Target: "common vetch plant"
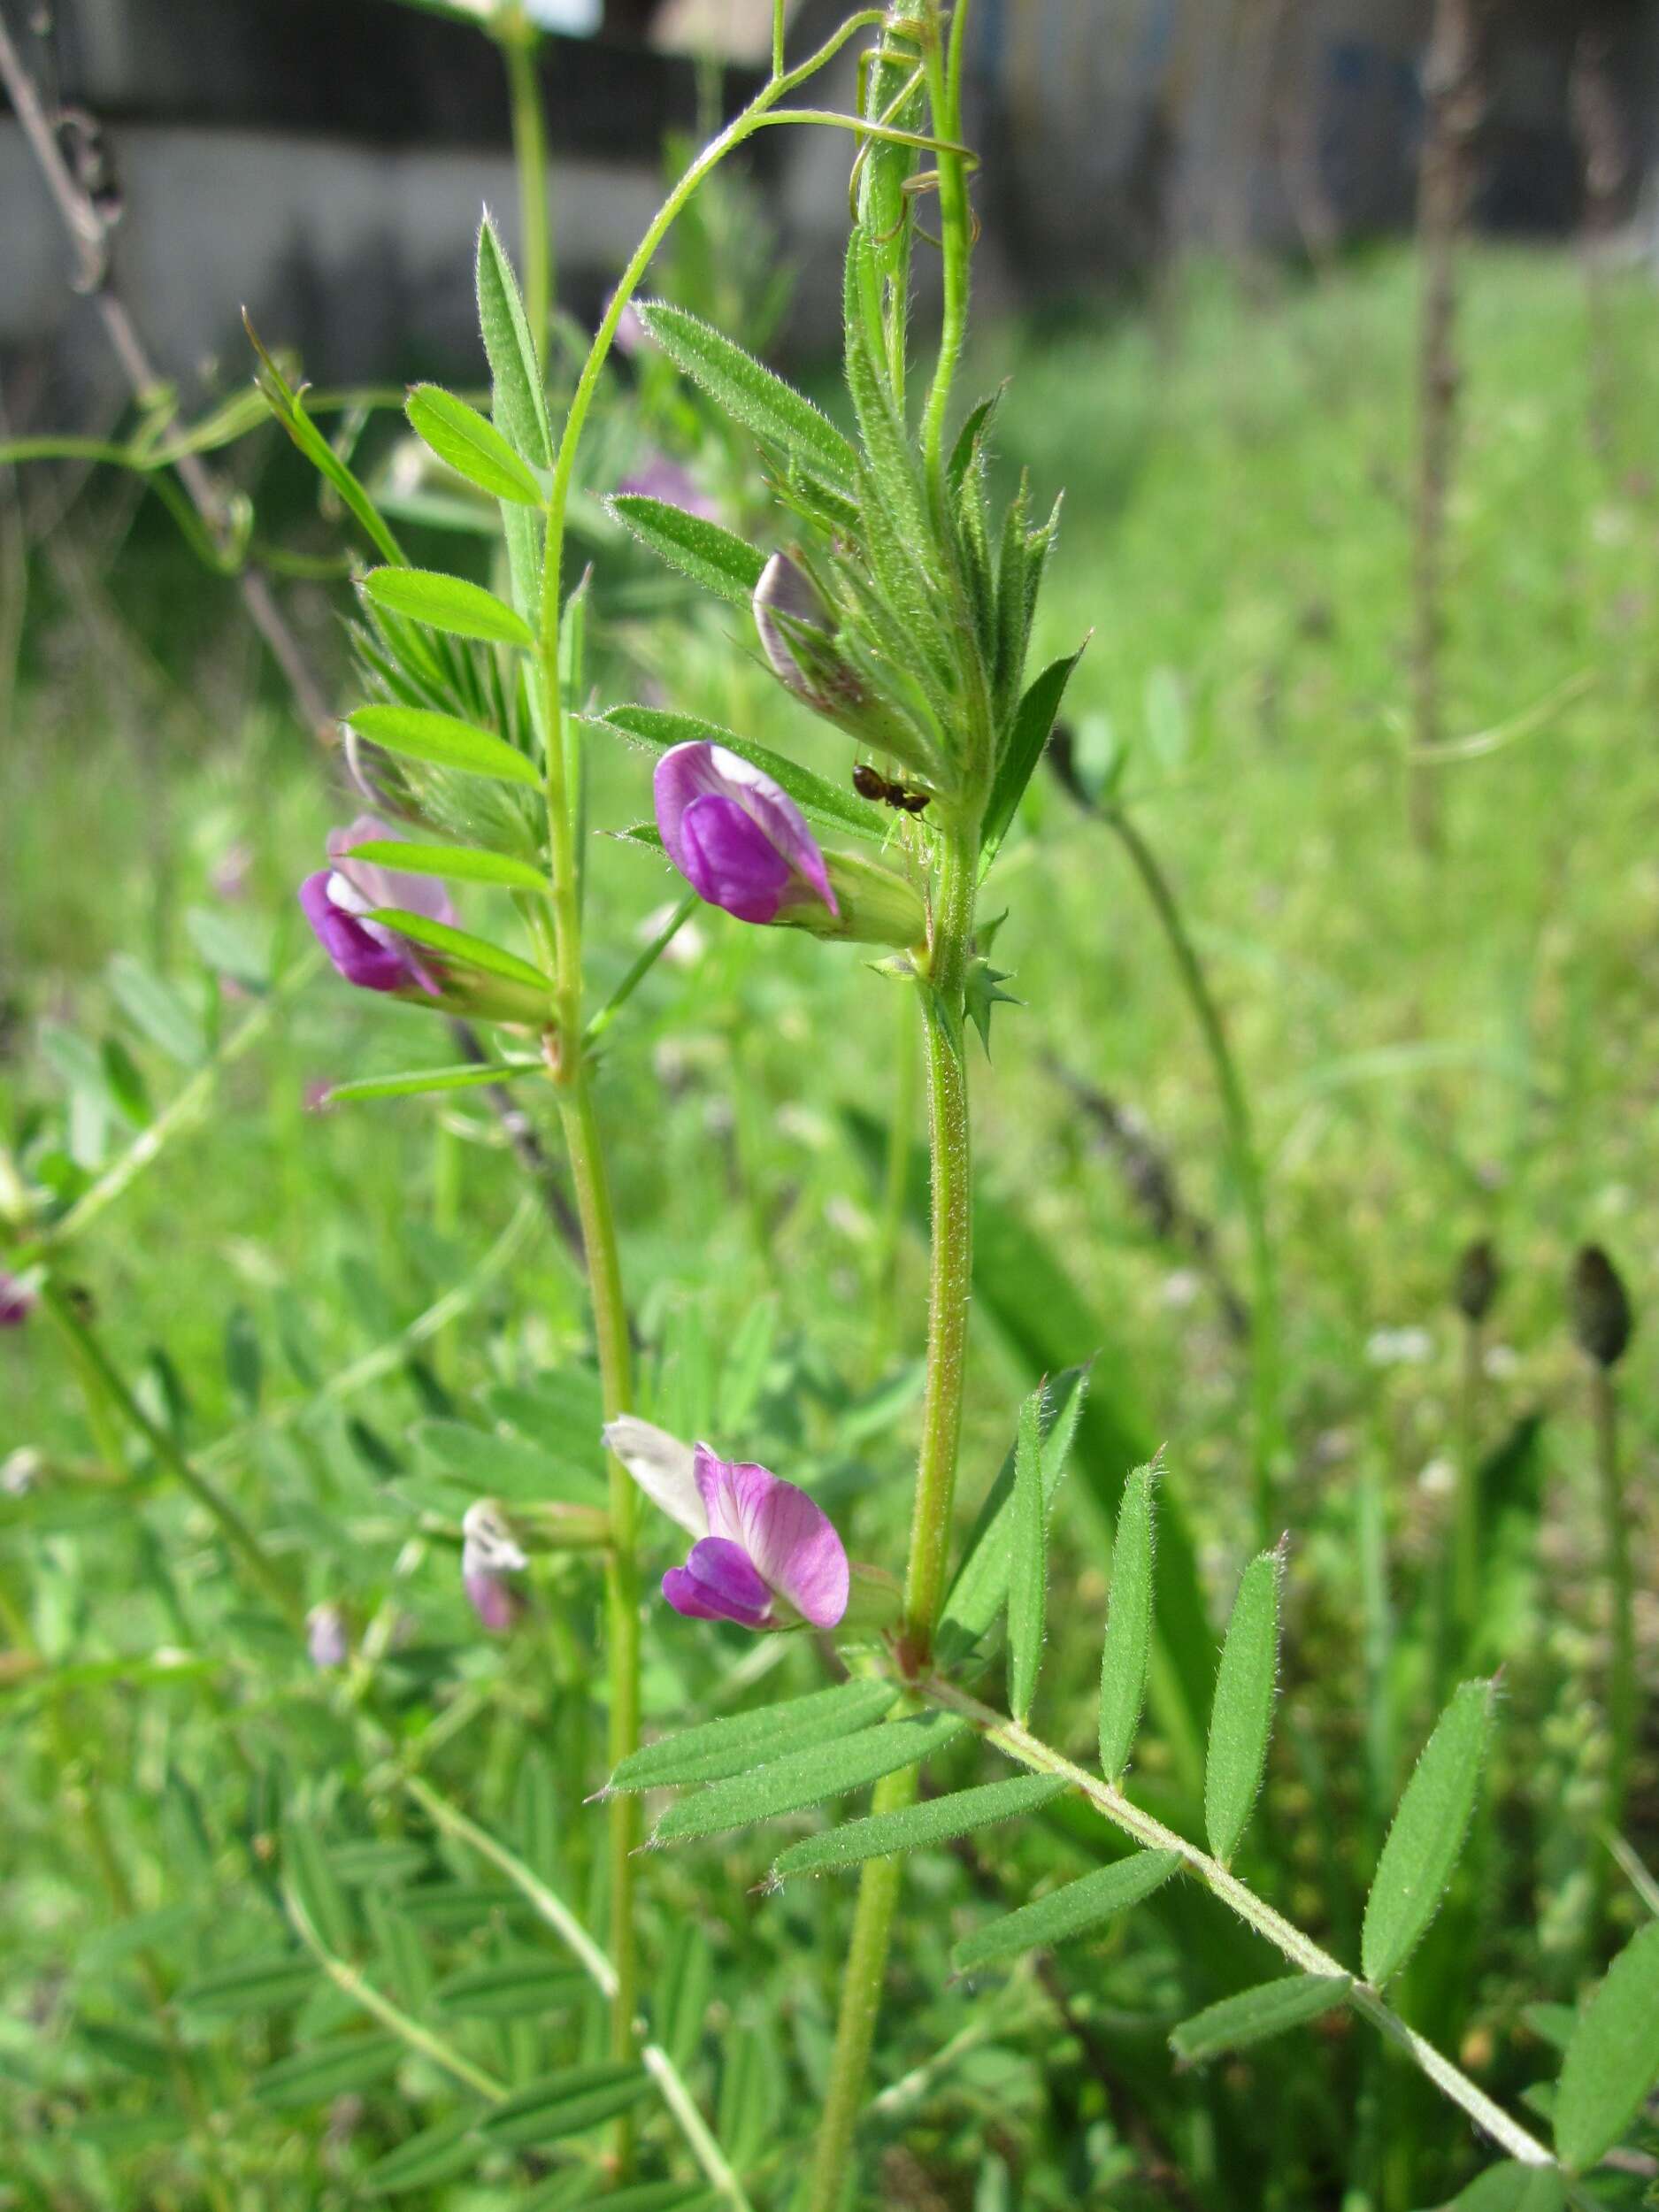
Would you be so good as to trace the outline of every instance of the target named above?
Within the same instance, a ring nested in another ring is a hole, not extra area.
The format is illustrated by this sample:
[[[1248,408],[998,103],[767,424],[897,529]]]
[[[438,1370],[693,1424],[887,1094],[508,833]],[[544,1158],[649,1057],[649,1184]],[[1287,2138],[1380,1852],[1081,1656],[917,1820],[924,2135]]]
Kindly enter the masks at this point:
[[[323,954],[343,982],[459,1024],[460,1062],[337,1084],[339,1102],[513,1084],[553,1099],[573,1187],[596,1371],[490,1382],[485,1426],[460,1418],[437,1381],[422,1438],[443,1479],[381,1470],[415,1517],[396,1577],[443,1551],[479,1628],[509,1640],[541,1609],[554,1661],[577,1686],[557,1763],[538,1746],[513,1777],[511,1834],[494,1833],[424,1771],[486,1705],[465,1679],[433,1719],[419,1653],[401,1652],[395,1589],[370,1613],[345,1586],[312,1604],[154,1399],[123,1379],[60,1266],[66,1242],[119,1192],[96,1183],[0,1275],[0,1325],[48,1308],[100,1418],[121,1420],[211,1519],[319,1682],[339,1765],[388,1831],[334,1847],[259,1775],[249,1861],[284,1942],[186,1986],[183,2009],[211,2019],[303,2001],[309,2029],[257,2078],[267,2107],[306,2109],[410,2070],[412,2102],[449,2098],[359,2179],[388,2197],[504,2170],[536,2205],[792,2201],[762,2049],[782,2023],[734,2028],[712,2124],[688,2082],[715,1970],[695,1932],[642,1959],[650,1890],[672,1879],[664,1847],[718,1837],[787,1902],[798,1877],[859,1870],[803,2200],[815,2212],[882,2199],[859,2154],[871,2063],[906,1861],[923,1851],[975,1855],[985,1832],[1067,1836],[1099,1863],[1029,1895],[983,1868],[989,1908],[960,1930],[923,1924],[925,1961],[994,1993],[1002,1969],[1143,1916],[1179,1952],[1215,1941],[1191,1899],[1224,1908],[1263,1972],[1165,2027],[1175,2060],[1196,2068],[1293,2032],[1366,2026],[1452,2105],[1495,2159],[1463,2200],[1486,2212],[1627,2200],[1628,2134],[1658,2071],[1655,1931],[1643,1926],[1563,2032],[1546,2131],[1514,2115],[1412,2022],[1412,1978],[1472,1834],[1498,1716],[1498,1685],[1472,1674],[1445,1701],[1380,1841],[1350,1945],[1312,1934],[1279,1903],[1289,1854],[1266,1849],[1258,1807],[1276,1719],[1288,1540],[1245,1565],[1217,1655],[1174,1468],[1139,1466],[1121,1486],[1102,1613],[1064,1639],[1101,1647],[1095,1752],[1072,1758],[1035,1727],[1049,1633],[1048,1523],[1087,1413],[1087,1373],[1056,1372],[1019,1405],[1008,1460],[987,1487],[960,1464],[976,1254],[970,1080],[1002,998],[985,889],[1053,729],[1077,654],[1034,666],[1031,650],[1059,511],[995,488],[995,403],[959,394],[974,237],[963,107],[971,0],[860,12],[803,67],[786,69],[780,8],[771,74],[752,104],[683,172],[619,282],[573,381],[550,365],[545,265],[524,301],[495,227],[481,227],[476,275],[490,411],[428,385],[409,395],[407,421],[434,460],[498,511],[490,581],[419,567],[278,357],[260,349],[260,390],[376,556],[356,579],[357,691],[343,718],[343,763],[357,795],[296,895]],[[626,1299],[598,1064],[615,1023],[699,902],[748,925],[860,949],[871,1003],[902,993],[921,1031],[927,1083],[929,1272],[919,1440],[905,1557],[862,1563],[778,1448],[755,1459],[757,1386],[716,1434],[661,1425],[662,1365],[639,1387],[640,1306]],[[772,495],[764,526],[740,535],[665,466],[614,493],[614,519],[732,614],[742,649],[816,725],[809,765],[682,703],[596,700],[598,592],[566,557],[572,499],[595,490],[583,436],[623,331],[754,448]],[[783,122],[848,130],[853,143],[844,298],[845,429],[687,305],[639,296],[654,256],[702,181],[757,129]],[[641,1622],[669,1647],[750,1631],[729,1686],[746,1694],[792,1640],[822,1660],[825,1685],[641,1741]],[[597,849],[618,867],[672,868],[687,887],[607,1001],[593,1007],[587,880]],[[1634,1729],[1631,1602],[1608,1371],[1624,1350],[1579,1317],[1598,1370],[1609,1540],[1618,1586],[1617,1818]],[[639,820],[615,846],[588,834],[589,747],[603,742],[638,769]],[[588,1745],[578,1617],[588,1568],[603,1578],[607,1744]],[[866,33],[856,117],[786,105],[814,71]],[[692,1540],[648,1598],[639,1492]],[[431,1933],[488,1916],[515,1934],[434,1977]],[[915,342],[913,263],[937,244],[943,281],[937,343]],[[868,1811],[778,1844],[757,1831],[868,1787]],[[216,2202],[231,2201],[200,2099],[191,2115]],[[512,943],[466,918],[492,893],[515,915]],[[518,2031],[553,2023],[565,2056],[550,2072]],[[636,2180],[641,2145],[696,2179]],[[518,1939],[526,1924],[552,1932],[569,1970]],[[604,2128],[607,2162],[556,2162]],[[1267,1389],[1256,1447],[1263,1469],[1279,1415]],[[510,2024],[487,2049],[464,2024]],[[1149,1713],[1169,1755],[1144,1755]],[[959,1478],[974,1517],[958,1541]]]

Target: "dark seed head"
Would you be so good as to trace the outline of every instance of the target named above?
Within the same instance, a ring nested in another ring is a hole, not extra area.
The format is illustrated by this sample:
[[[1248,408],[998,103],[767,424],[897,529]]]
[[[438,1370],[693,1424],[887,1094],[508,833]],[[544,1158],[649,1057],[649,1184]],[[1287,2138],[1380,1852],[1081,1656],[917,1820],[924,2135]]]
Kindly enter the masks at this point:
[[[1625,1353],[1632,1332],[1633,1317],[1626,1289],[1611,1259],[1600,1246],[1591,1245],[1582,1248],[1574,1262],[1570,1287],[1570,1304],[1574,1333],[1582,1350],[1604,1369],[1611,1369]]]
[[[1482,1322],[1494,1304],[1502,1283],[1502,1271],[1494,1244],[1484,1237],[1466,1246],[1458,1262],[1454,1280],[1454,1298],[1458,1308],[1471,1323]]]

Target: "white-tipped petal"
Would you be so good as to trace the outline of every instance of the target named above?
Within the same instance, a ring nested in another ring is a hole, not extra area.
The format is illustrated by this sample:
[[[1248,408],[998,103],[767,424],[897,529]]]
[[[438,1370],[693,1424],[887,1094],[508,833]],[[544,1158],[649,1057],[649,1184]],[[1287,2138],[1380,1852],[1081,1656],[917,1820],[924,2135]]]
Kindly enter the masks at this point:
[[[710,1534],[709,1520],[695,1476],[694,1448],[661,1429],[632,1415],[622,1415],[605,1425],[603,1440],[641,1490],[667,1515],[696,1539]]]

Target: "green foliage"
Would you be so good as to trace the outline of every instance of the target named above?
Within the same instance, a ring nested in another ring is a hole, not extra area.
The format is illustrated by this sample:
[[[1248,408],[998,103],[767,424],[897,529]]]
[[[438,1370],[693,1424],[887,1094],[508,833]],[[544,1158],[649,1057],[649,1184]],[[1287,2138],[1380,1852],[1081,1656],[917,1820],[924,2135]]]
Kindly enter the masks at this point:
[[[1134,1471],[1126,1483],[1118,1520],[1101,1674],[1098,1735],[1101,1768],[1108,1782],[1118,1783],[1127,1767],[1144,1707],[1152,1641],[1154,1572],[1156,1541],[1155,1487],[1159,1470],[1156,1462]]]
[[[208,2016],[235,2016],[264,2014],[297,2002],[313,1993],[319,1985],[319,1970],[310,1956],[296,1949],[264,1955],[243,1955],[229,1966],[196,1976],[176,1991],[176,2001],[183,2010]]]
[[[849,444],[814,405],[728,338],[687,311],[660,301],[637,303],[637,313],[648,334],[672,363],[732,419],[833,485],[849,490],[856,481],[856,458]]]
[[[963,1562],[948,1594],[936,1641],[941,1658],[947,1664],[957,1663],[989,1632],[1008,1601],[1018,1528],[1015,1498],[1018,1445],[1017,1437],[964,1546]],[[1088,1371],[1079,1368],[1063,1372],[1038,1397],[1037,1420],[1041,1440],[1042,1511],[1049,1512],[1066,1465],[1088,1387]]]
[[[393,908],[373,909],[369,918],[395,927],[399,934],[445,956],[447,960],[523,987],[530,994],[551,994],[551,981],[542,972],[520,958],[473,934],[427,917]]]
[[[1353,1985],[1349,1977],[1294,1974],[1274,1979],[1222,2000],[1179,2024],[1171,2034],[1171,2047],[1178,2059],[1187,2063],[1200,2063],[1263,2041],[1322,2017],[1345,2003]]]
[[[475,2132],[476,2111],[465,2109],[415,2134],[392,2152],[375,2161],[360,2177],[359,2187],[369,2196],[390,2195],[441,2183],[467,2173],[477,2162],[480,2147]]]
[[[956,1717],[935,1713],[894,1720],[771,1760],[743,1773],[710,1784],[668,1809],[657,1821],[650,1837],[654,1845],[685,1840],[745,1827],[841,1795],[920,1763],[963,1733],[967,1724]]]
[[[542,1060],[520,1058],[508,1061],[463,1064],[459,1065],[401,1071],[380,1076],[352,1079],[331,1087],[327,1095],[331,1103],[342,1103],[474,1087],[505,1081],[526,1073],[545,1071]]]
[[[265,2069],[251,2084],[251,2094],[257,2102],[288,2111],[326,2103],[340,2096],[372,2090],[391,2075],[405,2055],[396,2036],[351,2032],[319,2041]]]
[[[534,649],[535,637],[522,616],[480,587],[445,572],[399,567],[370,570],[362,579],[361,588],[376,608],[457,637],[511,646],[527,651]]]
[[[1279,1586],[1283,1563],[1279,1553],[1263,1553],[1249,1563],[1241,1579],[1222,1651],[1211,1716],[1205,1775],[1205,1825],[1212,1854],[1225,1864],[1231,1861],[1253,1810],[1265,1764],[1277,1686]]]
[[[454,716],[400,705],[372,704],[357,709],[346,718],[357,733],[387,752],[473,775],[533,787],[539,786],[541,779],[533,763],[522,753],[492,733],[474,727]]]
[[[1493,1720],[1494,1686],[1488,1680],[1463,1683],[1443,1712],[1410,1778],[1395,1813],[1367,1897],[1361,1954],[1366,1979],[1380,1985],[1399,1970],[1425,1933],[1444,1897],[1465,1838],[1477,1795]]]
[[[1562,2212],[1568,2200],[1561,2174],[1548,2168],[1508,2162],[1486,2170],[1454,2199],[1444,2212]]]
[[[872,1679],[848,1683],[694,1727],[632,1754],[618,1766],[610,1781],[611,1789],[631,1790],[720,1780],[750,1771],[772,1757],[804,1752],[864,1730],[881,1718],[897,1700],[896,1686],[884,1680]]]
[[[612,511],[639,541],[694,582],[748,611],[765,565],[764,557],[735,535],[708,518],[641,494],[617,494],[608,502]]]
[[[537,469],[551,470],[554,455],[543,380],[535,345],[528,328],[517,278],[491,217],[486,214],[480,229],[476,268],[477,295],[482,337],[493,379],[495,425],[515,452]]]
[[[649,2078],[636,2064],[603,2062],[571,2069],[532,2085],[494,2108],[480,2124],[485,2139],[503,2147],[533,2147],[566,2139],[631,2109],[652,2092]]]
[[[926,1848],[962,1837],[987,1826],[1033,1812],[1064,1793],[1070,1786],[1064,1778],[1039,1775],[1017,1777],[940,1796],[926,1802],[856,1820],[787,1847],[772,1864],[774,1879],[847,1867],[877,1857]]]
[[[981,833],[981,867],[987,868],[995,857],[1051,734],[1069,680],[1082,654],[1080,650],[1052,664],[1035,679],[1024,695],[988,799]]]
[[[351,856],[403,872],[441,877],[457,881],[480,883],[540,894],[546,890],[546,878],[535,868],[513,856],[462,846],[408,843],[394,840],[370,840],[350,849]]]
[[[534,507],[542,504],[542,491],[533,473],[495,426],[458,397],[430,384],[416,386],[404,406],[411,427],[440,459],[479,488],[500,499]]]
[[[987,1925],[955,1946],[951,1960],[957,1972],[964,1973],[1039,1947],[1051,1947],[1095,1930],[1147,1899],[1179,1870],[1181,1862],[1177,1852],[1148,1849],[1066,1884],[1064,1887]]]
[[[1047,1574],[1047,1499],[1042,1477],[1041,1421],[1043,1393],[1038,1390],[1027,1397],[1021,1408],[1016,1440],[1009,1572],[1008,1626],[1010,1709],[1018,1722],[1027,1719],[1041,1663]]]
[[[1648,1924],[1626,1945],[1590,2000],[1567,2047],[1555,2101],[1554,2131],[1558,2155],[1569,2169],[1577,2172],[1594,2165],[1619,2141],[1659,2077],[1659,1924]]]

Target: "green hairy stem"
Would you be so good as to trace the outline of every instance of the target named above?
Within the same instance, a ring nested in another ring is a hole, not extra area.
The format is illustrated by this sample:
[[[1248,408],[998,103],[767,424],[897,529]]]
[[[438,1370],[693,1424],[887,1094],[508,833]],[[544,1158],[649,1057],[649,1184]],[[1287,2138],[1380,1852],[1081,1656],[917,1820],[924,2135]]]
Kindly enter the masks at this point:
[[[905,1661],[918,1670],[926,1665],[945,1590],[962,1412],[972,1259],[970,1117],[962,1015],[965,974],[972,929],[979,840],[951,833],[946,838],[939,878],[930,986],[933,997],[926,1025],[929,1129],[933,1178],[933,1217],[926,1398],[904,1602]]]
[[[972,1269],[971,1141],[967,1074],[962,1047],[963,987],[972,929],[978,839],[947,833],[937,891],[930,978],[923,987],[937,995],[926,1018],[933,1193],[933,1216],[926,1392],[904,1599],[902,1644],[907,1667],[926,1668],[945,1592],[961,1422]],[[841,2199],[877,2019],[903,1862],[895,1857],[871,1861],[863,1871],[847,1960],[828,2089],[818,2138],[809,2205],[811,2212],[834,2212]],[[873,1793],[873,1812],[896,1811],[914,1801],[918,1779],[914,1767],[884,1778]]]
[[[964,1000],[979,870],[981,789],[954,818],[942,822],[926,977],[925,1020],[932,1188],[931,1256],[925,1403],[903,1603],[901,1655],[907,1672],[926,1669],[947,1585],[965,1371],[972,1247],[970,1108],[964,1046]],[[836,2039],[807,2200],[810,2212],[834,2212],[844,2200],[856,2124],[862,2105],[902,1872],[902,1858],[872,1860],[863,1870],[842,1983]],[[962,155],[941,150],[938,157],[946,299],[938,357],[921,438],[929,491],[936,513],[943,511],[945,435],[953,378],[966,335],[972,227]],[[938,0],[932,0],[920,29],[933,131],[941,141],[959,141],[962,49],[968,0],[957,0],[947,52]],[[874,1813],[895,1811],[914,1801],[918,1778],[914,1768],[884,1778],[873,1794]],[[903,309],[894,300],[887,352],[896,405],[903,407]]]

